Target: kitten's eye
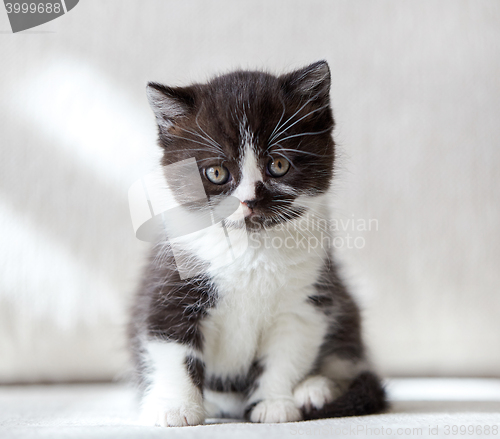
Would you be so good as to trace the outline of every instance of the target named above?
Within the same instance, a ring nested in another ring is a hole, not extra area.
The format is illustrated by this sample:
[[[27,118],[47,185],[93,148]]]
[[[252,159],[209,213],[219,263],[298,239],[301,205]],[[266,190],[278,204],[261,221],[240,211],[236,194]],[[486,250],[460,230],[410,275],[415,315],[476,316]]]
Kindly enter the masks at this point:
[[[213,183],[220,185],[226,183],[228,180],[230,175],[228,169],[223,166],[214,166],[206,169],[205,174],[208,180]]]
[[[276,177],[280,177],[286,174],[289,169],[290,165],[290,163],[285,159],[280,157],[280,158],[271,159],[268,164],[268,170],[271,176]]]

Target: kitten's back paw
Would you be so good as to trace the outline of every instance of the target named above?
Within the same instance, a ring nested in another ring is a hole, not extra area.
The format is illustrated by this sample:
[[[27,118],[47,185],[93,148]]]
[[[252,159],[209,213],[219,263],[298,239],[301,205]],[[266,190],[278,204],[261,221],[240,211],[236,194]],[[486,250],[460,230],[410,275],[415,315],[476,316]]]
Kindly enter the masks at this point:
[[[255,405],[250,414],[250,419],[252,422],[271,423],[277,423],[298,421],[302,420],[302,414],[292,399],[279,398],[281,399],[270,399],[261,401]]]
[[[294,393],[294,398],[297,406],[299,407],[307,413],[313,408],[320,409],[326,404],[331,402],[339,396],[340,396],[340,390],[336,384],[331,380],[323,376],[315,375],[307,378],[296,386]]]
[[[196,405],[167,405],[159,404],[155,406],[147,406],[143,408],[141,415],[141,424],[146,425],[168,427],[175,427],[197,425],[204,423],[205,415],[203,407]]]

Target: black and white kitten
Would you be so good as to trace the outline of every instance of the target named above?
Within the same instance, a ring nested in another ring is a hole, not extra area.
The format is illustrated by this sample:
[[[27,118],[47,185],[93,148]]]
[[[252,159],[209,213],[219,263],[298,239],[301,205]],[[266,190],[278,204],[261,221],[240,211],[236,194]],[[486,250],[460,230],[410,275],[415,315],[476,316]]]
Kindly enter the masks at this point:
[[[386,409],[385,393],[378,378],[370,369],[361,337],[359,310],[341,281],[331,257],[327,236],[328,194],[334,167],[333,117],[329,99],[330,75],[327,63],[323,61],[278,77],[260,72],[239,71],[217,77],[206,84],[172,88],[151,82],[146,90],[159,127],[159,143],[163,150],[162,167],[194,158],[208,201],[215,205],[230,196],[238,199],[240,217],[223,219],[225,233],[231,232],[232,248],[239,254],[231,263],[221,264],[216,261],[228,254],[227,242],[209,228],[178,239],[175,244],[201,269],[192,277],[180,276],[169,241],[158,239],[136,297],[130,328],[132,349],[143,392],[142,413],[144,422],[152,425],[175,426],[200,424],[208,417],[244,417],[254,422],[276,422],[377,413]],[[176,197],[182,198],[183,175],[165,177]],[[197,207],[192,204],[186,208],[186,216]],[[310,247],[311,238],[322,244]]]

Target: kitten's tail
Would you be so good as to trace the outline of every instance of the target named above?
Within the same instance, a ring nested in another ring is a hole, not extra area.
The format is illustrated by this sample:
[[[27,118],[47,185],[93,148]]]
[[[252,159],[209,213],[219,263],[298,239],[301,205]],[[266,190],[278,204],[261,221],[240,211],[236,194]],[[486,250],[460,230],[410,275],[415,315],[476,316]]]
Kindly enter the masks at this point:
[[[335,400],[319,409],[313,409],[307,413],[303,413],[304,420],[338,417],[355,416],[359,416],[379,413],[385,411],[388,407],[388,403],[386,397],[386,393],[379,378],[373,372],[363,372],[354,379],[345,393]]]

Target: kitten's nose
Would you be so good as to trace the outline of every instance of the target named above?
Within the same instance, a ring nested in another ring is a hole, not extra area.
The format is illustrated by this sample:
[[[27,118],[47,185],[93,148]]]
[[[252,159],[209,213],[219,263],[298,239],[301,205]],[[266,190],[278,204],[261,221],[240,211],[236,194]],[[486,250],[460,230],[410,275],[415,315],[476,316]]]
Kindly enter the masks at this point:
[[[256,204],[259,200],[257,199],[254,199],[250,200],[246,200],[242,202],[245,205],[249,208],[252,209],[254,208]]]

